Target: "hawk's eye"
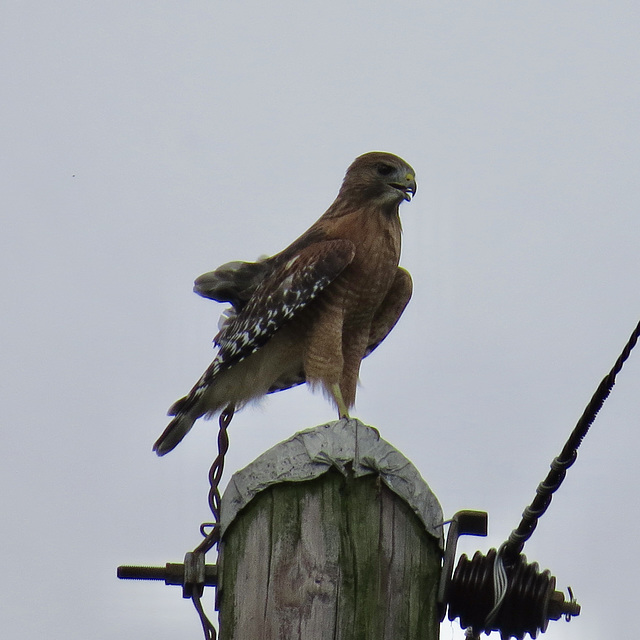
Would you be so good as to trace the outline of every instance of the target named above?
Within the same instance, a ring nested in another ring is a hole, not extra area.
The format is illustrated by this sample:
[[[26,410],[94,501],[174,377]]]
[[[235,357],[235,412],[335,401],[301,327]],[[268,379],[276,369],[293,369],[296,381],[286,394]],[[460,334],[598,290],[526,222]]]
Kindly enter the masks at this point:
[[[394,171],[394,167],[388,164],[387,164],[382,163],[377,165],[377,171],[379,175],[384,176],[388,176]]]

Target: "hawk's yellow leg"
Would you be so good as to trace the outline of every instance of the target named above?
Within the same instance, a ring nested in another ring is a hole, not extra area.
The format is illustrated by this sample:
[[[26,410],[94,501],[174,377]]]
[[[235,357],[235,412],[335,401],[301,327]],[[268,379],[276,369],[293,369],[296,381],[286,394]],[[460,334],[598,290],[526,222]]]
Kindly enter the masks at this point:
[[[347,407],[344,401],[340,387],[338,383],[331,384],[331,393],[336,404],[338,408],[339,414],[339,418],[345,418],[349,419],[349,412]]]

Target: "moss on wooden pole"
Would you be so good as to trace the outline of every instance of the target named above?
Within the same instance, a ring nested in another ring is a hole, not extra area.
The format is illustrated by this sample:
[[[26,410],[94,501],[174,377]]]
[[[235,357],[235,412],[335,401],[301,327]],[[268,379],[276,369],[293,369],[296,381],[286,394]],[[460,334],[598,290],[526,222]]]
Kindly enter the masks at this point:
[[[219,563],[218,607],[220,612],[220,640],[437,640],[439,625],[435,602],[441,563],[441,511],[437,501],[410,461],[378,436],[376,431],[354,420],[343,420],[300,433],[270,450],[232,478],[222,500],[222,539]]]

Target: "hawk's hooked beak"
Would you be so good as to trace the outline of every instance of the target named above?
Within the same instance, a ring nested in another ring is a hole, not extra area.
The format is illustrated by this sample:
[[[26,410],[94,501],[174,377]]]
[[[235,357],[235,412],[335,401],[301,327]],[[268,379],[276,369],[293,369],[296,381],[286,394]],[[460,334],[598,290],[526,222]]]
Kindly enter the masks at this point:
[[[404,184],[398,183],[392,183],[390,186],[402,192],[404,200],[411,201],[411,199],[415,194],[417,190],[417,185],[413,174],[409,174],[406,175]]]

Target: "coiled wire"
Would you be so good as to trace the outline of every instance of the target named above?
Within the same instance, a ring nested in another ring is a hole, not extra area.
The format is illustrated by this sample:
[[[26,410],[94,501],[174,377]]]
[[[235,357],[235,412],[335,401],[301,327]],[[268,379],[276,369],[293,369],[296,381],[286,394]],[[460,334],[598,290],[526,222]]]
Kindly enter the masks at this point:
[[[220,542],[220,506],[221,498],[219,485],[224,469],[224,461],[229,445],[227,429],[234,415],[234,407],[230,405],[221,414],[219,418],[218,447],[218,454],[209,471],[209,479],[210,487],[208,495],[208,501],[213,517],[213,522],[200,525],[200,531],[204,538],[200,544],[194,550],[194,554],[205,554]],[[206,614],[203,608],[200,595],[193,593],[191,598],[201,622],[205,640],[217,640],[217,630]]]

